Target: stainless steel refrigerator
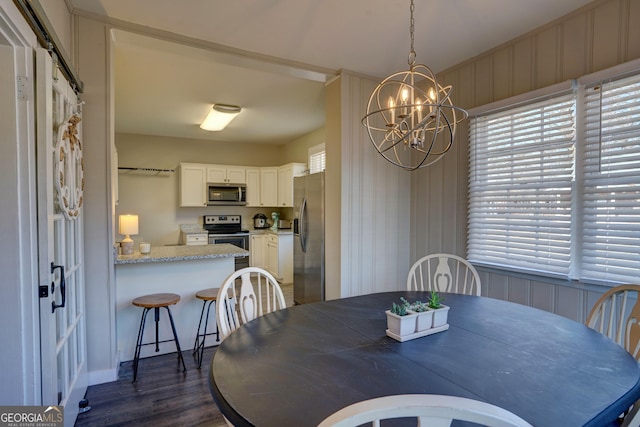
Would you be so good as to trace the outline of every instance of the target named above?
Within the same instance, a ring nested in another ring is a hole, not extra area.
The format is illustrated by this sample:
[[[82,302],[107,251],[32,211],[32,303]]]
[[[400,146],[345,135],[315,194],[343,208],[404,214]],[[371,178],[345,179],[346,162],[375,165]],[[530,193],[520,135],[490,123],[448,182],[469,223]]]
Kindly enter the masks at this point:
[[[294,243],[294,303],[301,304],[325,300],[325,255],[324,250],[325,246],[324,219],[324,172],[294,178],[294,219],[293,223]]]

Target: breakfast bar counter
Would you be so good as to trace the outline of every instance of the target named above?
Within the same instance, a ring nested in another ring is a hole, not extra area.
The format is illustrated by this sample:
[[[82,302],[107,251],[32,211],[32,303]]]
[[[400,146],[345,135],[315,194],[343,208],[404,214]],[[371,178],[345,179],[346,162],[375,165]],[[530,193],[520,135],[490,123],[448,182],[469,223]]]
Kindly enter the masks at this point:
[[[132,264],[196,260],[223,258],[232,258],[246,256],[249,252],[231,244],[217,244],[215,245],[206,245],[188,246],[182,245],[153,247],[148,255],[137,252],[131,255],[118,255],[114,264]]]
[[[152,247],[149,254],[118,255],[115,260],[116,280],[116,307],[117,341],[120,361],[128,361],[133,359],[142,309],[132,305],[132,300],[143,295],[155,293],[174,293],[180,295],[181,300],[171,308],[182,350],[192,350],[203,302],[195,298],[195,293],[203,289],[220,287],[224,281],[235,269],[235,257],[247,256],[249,252],[231,244],[218,245],[186,246],[164,246]],[[176,351],[174,342],[160,343],[159,352],[155,352],[155,346],[146,346],[142,349],[141,358]],[[160,316],[160,341],[172,338],[171,328],[166,315]],[[155,324],[151,316],[145,324],[145,342],[151,341],[155,333]]]

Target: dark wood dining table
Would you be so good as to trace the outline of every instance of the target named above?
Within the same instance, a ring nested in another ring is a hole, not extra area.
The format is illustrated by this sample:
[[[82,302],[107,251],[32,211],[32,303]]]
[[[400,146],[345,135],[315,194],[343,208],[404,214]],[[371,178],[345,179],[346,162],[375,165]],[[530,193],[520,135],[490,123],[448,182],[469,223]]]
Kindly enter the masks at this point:
[[[609,339],[582,324],[548,312],[522,305],[492,298],[443,293],[449,309],[448,330],[401,343],[385,335],[386,317],[384,311],[403,296],[410,300],[427,300],[426,292],[386,292],[297,306],[262,316],[242,326],[225,339],[216,351],[210,365],[209,386],[214,400],[225,417],[236,426],[314,426],[334,412],[352,403],[384,395],[420,393],[453,395],[485,401],[509,410],[537,427],[606,426],[640,397],[640,367],[629,353]]]

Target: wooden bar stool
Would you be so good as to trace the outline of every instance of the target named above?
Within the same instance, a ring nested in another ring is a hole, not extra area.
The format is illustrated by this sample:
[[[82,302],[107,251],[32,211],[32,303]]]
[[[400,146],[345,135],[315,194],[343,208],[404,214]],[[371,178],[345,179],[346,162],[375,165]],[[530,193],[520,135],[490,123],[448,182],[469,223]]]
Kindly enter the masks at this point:
[[[219,333],[217,325],[217,321],[215,332],[207,333],[207,329],[209,314],[212,304],[215,312],[215,305],[219,288],[209,288],[197,292],[195,297],[203,301],[203,305],[197,332],[194,345],[193,354],[196,358],[199,369],[201,367],[205,345],[205,338],[209,335],[216,335],[216,344],[219,344]],[[201,332],[203,318],[205,318],[203,331]],[[206,310],[206,317],[205,314],[205,308]]]
[[[135,298],[132,302],[133,305],[144,308],[140,324],[133,364],[133,382],[135,382],[137,377],[137,372],[141,349],[145,345],[150,345],[155,343],[155,351],[159,352],[159,343],[164,342],[174,341],[178,355],[178,359],[182,364],[183,372],[187,372],[184,360],[182,356],[180,345],[171,311],[168,306],[177,304],[180,300],[180,296],[172,293],[156,293]],[[159,328],[158,328],[160,309],[164,307],[167,310],[173,334],[174,339],[159,341]],[[144,328],[147,313],[153,308],[154,309],[155,319],[155,342],[142,343],[143,338]]]

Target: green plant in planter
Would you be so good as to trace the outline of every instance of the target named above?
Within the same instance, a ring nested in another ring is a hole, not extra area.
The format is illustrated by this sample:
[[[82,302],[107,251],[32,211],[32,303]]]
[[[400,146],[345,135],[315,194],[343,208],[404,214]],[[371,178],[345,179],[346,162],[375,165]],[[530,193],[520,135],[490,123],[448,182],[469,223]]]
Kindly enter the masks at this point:
[[[428,307],[433,309],[437,309],[442,307],[442,303],[444,300],[444,298],[440,296],[437,292],[433,291],[431,291],[429,300],[427,303]]]
[[[405,305],[403,304],[397,304],[393,301],[391,309],[391,313],[395,314],[399,316],[403,316],[407,315],[407,309]]]
[[[394,301],[392,304],[391,311],[392,313],[400,316],[404,316],[408,314],[407,311],[410,307],[410,303],[403,297],[401,297],[401,304],[396,304]]]
[[[428,303],[424,303],[420,301],[416,301],[415,303],[411,305],[411,309],[416,312],[425,312],[429,310],[429,306]]]

